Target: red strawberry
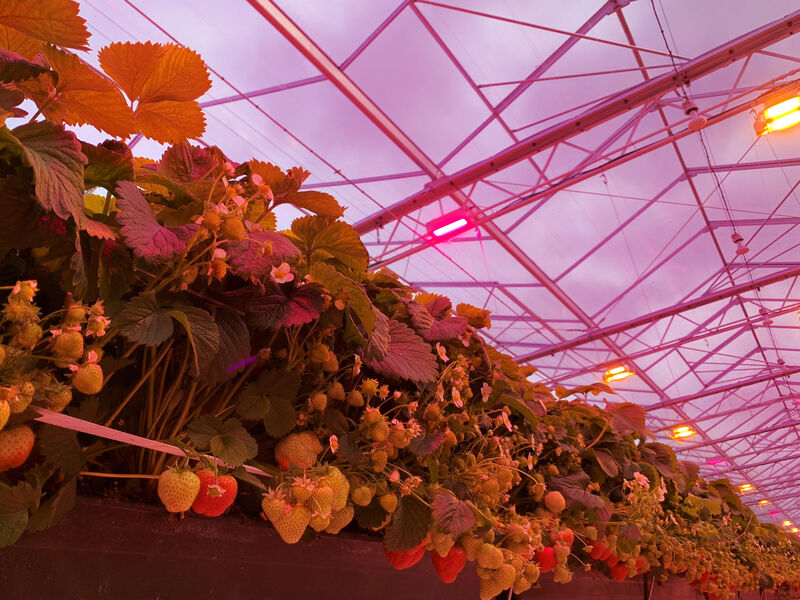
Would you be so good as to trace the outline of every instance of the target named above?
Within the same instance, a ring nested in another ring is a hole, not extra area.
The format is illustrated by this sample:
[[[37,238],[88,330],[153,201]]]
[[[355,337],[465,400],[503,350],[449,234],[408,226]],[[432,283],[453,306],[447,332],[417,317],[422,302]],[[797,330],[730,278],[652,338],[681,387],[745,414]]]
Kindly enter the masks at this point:
[[[590,554],[590,557],[595,560],[600,560],[600,558],[604,553],[606,551],[607,547],[604,542],[600,541],[596,541],[592,546],[592,550]]]
[[[425,553],[425,549],[426,541],[425,541],[416,547],[409,550],[399,551],[393,551],[387,550],[384,546],[384,552],[391,565],[397,570],[401,570],[409,568],[413,566],[421,560]]]
[[[610,575],[615,581],[620,582],[624,581],[628,576],[629,571],[627,566],[623,563],[619,563],[609,569]]]
[[[213,517],[221,515],[232,505],[237,495],[238,487],[236,480],[229,475],[217,476],[211,471],[206,468],[197,472],[200,482],[200,489],[192,506],[195,513]]]
[[[551,547],[546,547],[542,550],[535,553],[536,560],[539,564],[540,570],[543,573],[551,571],[558,565],[558,561],[553,548]]]
[[[615,566],[620,562],[618,557],[616,555],[612,554],[610,557],[605,560],[606,564],[610,567],[614,567]]]
[[[455,581],[458,575],[463,569],[466,563],[466,554],[463,549],[457,546],[453,546],[446,556],[442,557],[436,552],[431,553],[433,565],[439,578],[445,583],[451,583]]]
[[[564,545],[571,547],[573,543],[574,539],[574,533],[571,529],[565,528],[559,531],[553,531],[550,535],[550,539],[553,544],[560,542]]]
[[[649,562],[644,556],[640,555],[636,557],[636,562],[637,574],[641,574],[649,570],[650,567]]]
[[[0,472],[19,467],[26,461],[34,445],[35,437],[31,428],[26,425],[20,425],[0,432]]]

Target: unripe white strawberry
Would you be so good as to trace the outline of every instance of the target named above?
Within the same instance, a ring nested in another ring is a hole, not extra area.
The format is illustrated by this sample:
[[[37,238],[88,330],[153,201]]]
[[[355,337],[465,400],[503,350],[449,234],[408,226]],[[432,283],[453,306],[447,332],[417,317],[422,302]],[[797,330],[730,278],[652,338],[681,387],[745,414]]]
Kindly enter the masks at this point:
[[[197,497],[200,487],[200,478],[190,470],[179,470],[172,468],[165,471],[159,476],[157,490],[158,495],[167,510],[174,513],[181,513],[189,510]]]

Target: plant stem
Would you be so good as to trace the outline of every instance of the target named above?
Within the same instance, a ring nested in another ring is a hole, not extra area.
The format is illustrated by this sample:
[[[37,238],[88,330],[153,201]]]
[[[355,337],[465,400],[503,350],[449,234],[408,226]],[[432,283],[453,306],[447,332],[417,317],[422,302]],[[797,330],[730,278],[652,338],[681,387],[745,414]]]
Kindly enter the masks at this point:
[[[117,408],[107,420],[105,424],[106,427],[110,426],[116,418],[140,388],[150,376],[170,349],[173,343],[171,339],[147,371],[134,386]]]

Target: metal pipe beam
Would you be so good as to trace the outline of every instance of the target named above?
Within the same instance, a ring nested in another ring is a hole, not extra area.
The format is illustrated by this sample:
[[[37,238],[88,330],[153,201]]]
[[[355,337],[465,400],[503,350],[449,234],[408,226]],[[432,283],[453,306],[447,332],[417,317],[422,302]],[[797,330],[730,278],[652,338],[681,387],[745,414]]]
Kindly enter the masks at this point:
[[[760,383],[769,382],[782,377],[788,377],[794,374],[800,373],[800,367],[791,367],[749,379],[739,381],[713,388],[708,388],[700,392],[684,396],[663,401],[645,406],[647,411],[652,411],[658,409],[679,405],[702,398],[717,394],[722,394]]]
[[[691,301],[687,301],[671,307],[650,313],[626,322],[596,330],[578,338],[554,345],[549,348],[517,357],[519,362],[526,362],[567,350],[654,322],[664,318],[678,314],[756,289],[794,277],[800,276],[800,266],[754,280],[745,284],[737,285]]]
[[[493,156],[469,166],[450,176],[437,178],[422,191],[357,223],[356,228],[362,235],[410,213],[437,200],[475,183],[488,176],[596,126],[606,122],[659,97],[680,85],[684,85],[726,66],[738,59],[783,40],[793,34],[800,25],[800,9],[789,15],[727,42],[708,52],[677,67],[674,71],[668,72],[634,86],[576,117],[555,125],[524,139]],[[267,0],[248,0],[256,6],[274,5]]]
[[[786,423],[766,428],[761,428],[757,430],[745,432],[733,435],[716,438],[715,443],[719,444],[746,438],[763,434],[771,433],[795,427],[800,426],[800,419]],[[701,442],[690,446],[673,448],[675,453],[691,451],[707,447],[712,444],[705,442]]]

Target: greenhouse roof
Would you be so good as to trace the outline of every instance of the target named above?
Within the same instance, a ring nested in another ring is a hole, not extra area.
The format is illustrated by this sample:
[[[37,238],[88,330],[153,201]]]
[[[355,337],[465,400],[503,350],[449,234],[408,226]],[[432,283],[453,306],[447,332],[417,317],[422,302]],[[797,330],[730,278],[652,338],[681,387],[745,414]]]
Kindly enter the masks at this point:
[[[492,310],[491,340],[504,351],[541,369],[533,378],[569,387],[602,379],[604,371],[622,365],[635,374],[614,384],[621,398],[648,407],[650,429],[683,457],[700,463],[704,474],[755,486],[745,497],[766,521],[800,520],[800,323],[800,228],[798,128],[758,136],[754,125],[766,105],[797,95],[800,80],[800,12],[795,1],[710,0],[690,3],[665,0],[554,1],[404,0],[233,0],[225,4],[209,0],[82,0],[80,13],[89,21],[93,54],[109,41],[174,41],[199,51],[212,72],[213,87],[201,101],[208,122],[203,142],[219,146],[235,161],[256,157],[287,168],[299,164],[313,173],[305,187],[334,193],[364,238],[375,267],[389,267],[414,286]],[[145,139],[134,140],[139,155],[160,157],[162,146]],[[438,237],[432,232],[462,219],[462,227]],[[695,435],[672,439],[680,425]],[[294,215],[280,214],[285,226]]]

